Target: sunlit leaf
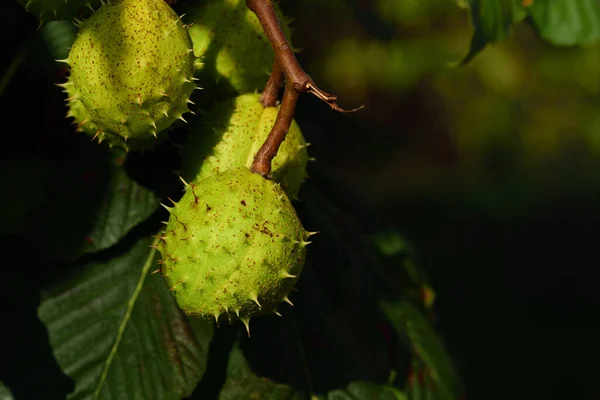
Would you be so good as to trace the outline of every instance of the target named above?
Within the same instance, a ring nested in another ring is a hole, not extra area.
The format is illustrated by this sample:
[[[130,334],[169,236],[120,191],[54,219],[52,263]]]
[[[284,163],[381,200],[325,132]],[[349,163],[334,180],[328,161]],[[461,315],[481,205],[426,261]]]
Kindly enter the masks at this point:
[[[529,8],[533,23],[541,37],[556,45],[586,45],[600,40],[600,2],[596,0],[534,0]]]

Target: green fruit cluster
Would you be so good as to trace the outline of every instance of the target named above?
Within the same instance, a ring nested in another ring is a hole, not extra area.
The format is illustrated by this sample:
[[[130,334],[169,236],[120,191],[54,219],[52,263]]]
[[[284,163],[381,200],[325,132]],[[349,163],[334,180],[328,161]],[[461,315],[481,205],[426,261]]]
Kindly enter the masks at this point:
[[[312,233],[305,231],[289,199],[296,196],[306,176],[307,145],[298,126],[294,121],[272,164],[272,181],[249,170],[257,151],[268,135],[274,123],[279,107],[263,107],[259,95],[253,93],[241,95],[219,103],[205,113],[201,122],[193,127],[191,136],[184,145],[182,157],[182,173],[185,178],[185,194],[170,210],[170,217],[159,248],[163,256],[162,270],[180,307],[188,314],[208,318],[235,320],[240,318],[249,330],[249,318],[276,312],[276,307],[283,301],[289,301],[288,294],[302,271],[308,238]]]
[[[165,0],[113,0],[104,4],[86,20],[82,21],[66,62],[70,68],[69,80],[61,85],[67,94],[68,114],[79,130],[102,142],[134,151],[152,148],[188,110],[196,80],[205,90],[196,93],[204,97],[202,115],[192,122],[182,153],[182,172],[185,190],[181,199],[168,208],[170,215],[165,231],[159,235],[163,274],[180,308],[189,315],[217,320],[242,320],[248,329],[250,318],[276,312],[278,305],[286,301],[303,268],[309,236],[314,234],[305,230],[292,204],[306,178],[307,144],[295,120],[272,163],[272,175],[264,177],[250,170],[254,157],[273,127],[280,107],[264,107],[256,91],[265,85],[273,60],[273,52],[255,15],[247,9],[244,0],[192,0],[185,5],[191,25],[185,25]],[[225,82],[226,86],[210,85],[215,81]]]

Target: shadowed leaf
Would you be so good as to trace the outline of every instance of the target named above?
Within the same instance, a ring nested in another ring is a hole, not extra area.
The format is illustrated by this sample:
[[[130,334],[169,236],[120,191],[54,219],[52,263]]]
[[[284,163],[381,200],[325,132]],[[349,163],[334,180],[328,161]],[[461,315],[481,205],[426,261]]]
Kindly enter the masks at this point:
[[[227,374],[226,381],[219,395],[219,400],[230,400],[245,398],[251,399],[272,400],[294,400],[300,398],[291,387],[282,384],[278,384],[268,379],[258,376],[252,372],[239,346],[237,344],[232,350],[229,359],[229,363],[227,367]]]
[[[401,301],[396,303],[384,302],[380,303],[382,310],[388,317],[398,334],[408,337],[412,347],[418,359],[422,360],[426,368],[426,372],[434,382],[436,391],[440,392],[441,399],[457,399],[462,393],[462,386],[456,374],[442,341],[434,331],[428,321],[420,311],[407,301]],[[412,375],[416,374],[415,368],[413,359]],[[412,381],[409,376],[409,387]]]
[[[28,234],[32,245],[41,248],[47,254],[49,259],[73,261],[82,254],[96,252],[107,248],[117,243],[134,227],[150,216],[159,206],[159,200],[153,192],[140,185],[129,177],[121,164],[123,155],[117,152],[108,154],[101,148],[86,148],[82,154],[63,162],[52,171],[46,185],[47,202],[33,213],[28,220]]]
[[[148,274],[157,268],[154,259],[156,250],[149,250],[150,241],[146,239],[136,244],[128,253],[107,262],[81,265],[77,275],[57,286],[49,293],[45,295],[37,313],[47,327],[56,359],[61,367],[75,382],[75,390],[68,399],[138,399],[177,400],[190,394],[206,369],[207,346],[212,336],[212,324],[201,321],[191,321],[180,311],[160,274]]]
[[[382,385],[378,385],[367,382],[353,382],[344,390],[336,390],[329,393],[326,398],[328,400],[408,400],[407,396],[399,390],[392,387]]]
[[[509,37],[513,26],[523,20],[526,15],[525,9],[520,0],[470,0],[471,15],[471,19],[474,31],[469,52],[461,64],[465,64],[470,61],[489,44],[504,40]]]

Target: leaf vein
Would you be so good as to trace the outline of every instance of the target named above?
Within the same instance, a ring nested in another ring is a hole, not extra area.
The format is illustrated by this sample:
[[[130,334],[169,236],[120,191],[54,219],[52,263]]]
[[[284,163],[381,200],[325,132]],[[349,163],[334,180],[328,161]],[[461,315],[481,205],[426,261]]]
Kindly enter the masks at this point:
[[[156,249],[155,247],[158,242],[158,239],[154,239],[153,246],[143,267],[135,289],[132,296],[128,302],[128,306],[120,325],[114,342],[104,366],[103,370],[94,393],[94,399],[98,399],[103,386],[106,380],[112,361],[116,354],[126,328],[131,316],[133,308],[142,290],[145,279],[152,264],[156,253]]]

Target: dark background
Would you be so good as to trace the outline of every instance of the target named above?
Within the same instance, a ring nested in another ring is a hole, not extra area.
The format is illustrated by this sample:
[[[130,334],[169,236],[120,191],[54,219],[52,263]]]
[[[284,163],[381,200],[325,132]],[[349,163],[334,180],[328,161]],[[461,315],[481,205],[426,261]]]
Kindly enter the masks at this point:
[[[366,109],[351,115],[336,113],[314,98],[302,96],[297,115],[298,122],[312,142],[311,155],[336,174],[340,182],[352,186],[401,233],[414,252],[418,264],[426,270],[437,293],[436,312],[439,329],[466,385],[469,399],[542,398],[600,399],[597,384],[600,325],[597,314],[600,303],[593,272],[597,262],[600,180],[600,73],[600,47],[556,48],[540,40],[528,25],[518,26],[511,39],[487,49],[464,68],[448,67],[467,52],[471,31],[468,14],[450,1],[424,0],[285,0],[280,3],[286,15],[293,17],[293,44],[300,49],[299,60],[320,87],[339,96],[341,106],[351,108],[366,103]],[[3,74],[26,47],[25,58],[0,92],[3,125],[1,153],[3,186],[2,206],[7,211],[17,202],[37,202],[36,189],[27,183],[45,172],[36,169],[36,159],[59,159],[69,152],[71,126],[65,118],[61,90],[53,85],[65,77],[35,40],[37,20],[9,1],[0,14],[2,41],[0,70]],[[3,289],[10,294],[13,260],[20,257],[18,246],[11,246],[13,238],[2,231],[5,251]],[[3,328],[37,304],[34,281],[28,303],[4,307]],[[8,170],[16,156],[25,159],[17,175]],[[22,346],[46,347],[22,337],[9,337]],[[36,320],[26,321],[32,332],[42,328]]]
[[[467,53],[471,31],[468,13],[451,2],[407,0],[281,2],[286,13],[295,17],[294,44],[302,50],[298,57],[319,85],[338,94],[341,104],[349,108],[366,102],[366,109],[352,115],[338,115],[312,99],[302,99],[298,117],[307,129],[320,129],[317,159],[327,162],[343,181],[352,185],[403,232],[429,276],[438,295],[436,306],[439,328],[464,378],[469,399],[509,398],[548,398],[599,399],[600,391],[593,383],[598,373],[600,322],[598,315],[600,301],[593,272],[597,257],[599,210],[599,140],[600,47],[578,48],[556,48],[541,41],[528,25],[519,26],[511,39],[488,48],[467,66],[458,68],[447,67]]]

